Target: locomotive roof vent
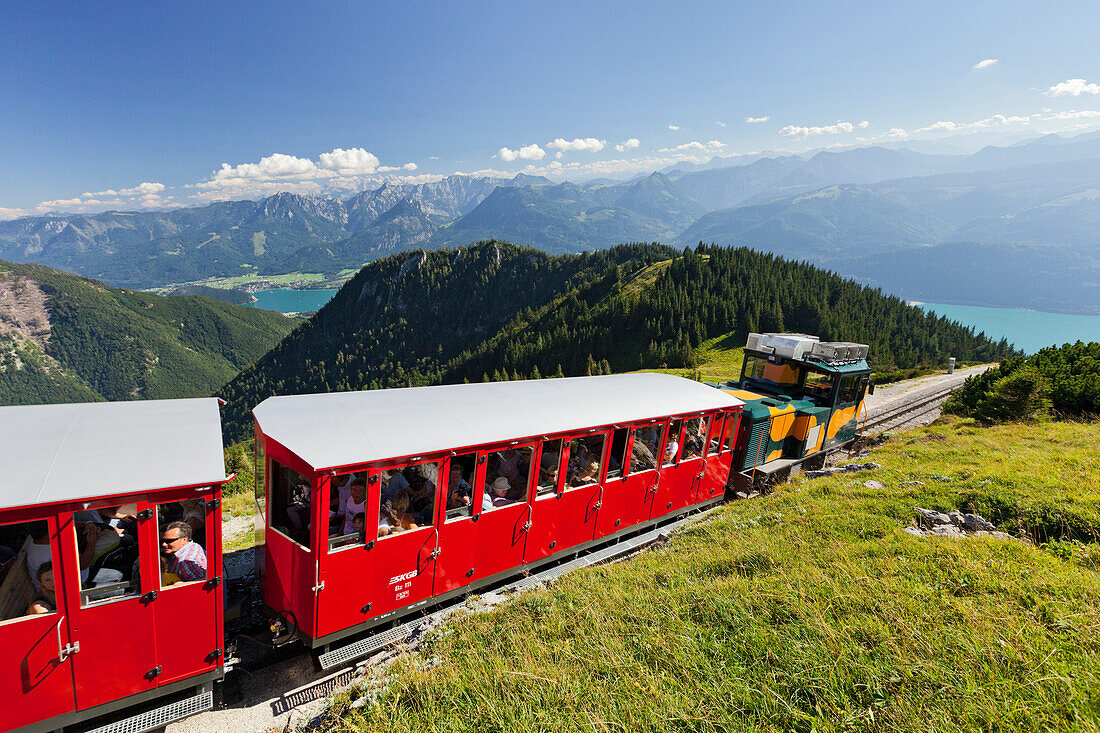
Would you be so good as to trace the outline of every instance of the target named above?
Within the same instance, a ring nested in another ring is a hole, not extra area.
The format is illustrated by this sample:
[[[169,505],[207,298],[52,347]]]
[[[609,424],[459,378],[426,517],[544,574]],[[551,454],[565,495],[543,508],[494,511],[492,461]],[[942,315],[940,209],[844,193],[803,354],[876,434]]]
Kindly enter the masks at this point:
[[[869,349],[867,345],[848,342],[819,342],[813,346],[810,352],[810,357],[828,364],[852,362],[867,358]]]
[[[834,364],[854,362],[866,358],[870,349],[867,345],[848,342],[821,342],[817,336],[793,333],[749,333],[746,348],[757,351],[768,352],[776,356],[797,360],[811,359],[826,364]]]
[[[746,348],[753,350],[769,352],[776,356],[802,360],[819,341],[818,337],[804,334],[788,333],[750,333],[747,340]]]

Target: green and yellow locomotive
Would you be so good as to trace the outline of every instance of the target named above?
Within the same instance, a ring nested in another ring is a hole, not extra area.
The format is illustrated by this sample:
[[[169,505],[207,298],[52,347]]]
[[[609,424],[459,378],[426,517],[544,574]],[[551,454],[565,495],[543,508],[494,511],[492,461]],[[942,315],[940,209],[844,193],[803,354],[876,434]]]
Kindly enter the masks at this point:
[[[746,402],[737,440],[738,452],[734,457],[735,484],[740,487],[765,484],[785,477],[794,466],[821,467],[828,453],[851,444],[858,435],[864,399],[868,391],[871,368],[867,360],[867,345],[844,342],[821,342],[818,337],[801,334],[763,334],[749,333],[739,381],[713,385]]]

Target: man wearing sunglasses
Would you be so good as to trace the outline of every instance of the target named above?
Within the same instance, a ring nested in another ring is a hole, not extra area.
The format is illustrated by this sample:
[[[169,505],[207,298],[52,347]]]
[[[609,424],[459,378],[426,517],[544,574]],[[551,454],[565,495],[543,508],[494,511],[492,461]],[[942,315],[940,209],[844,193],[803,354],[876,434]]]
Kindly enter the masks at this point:
[[[167,525],[161,536],[161,551],[168,559],[168,572],[176,574],[184,582],[205,579],[207,570],[207,560],[204,549],[198,544],[192,541],[192,528],[188,523],[176,521]]]

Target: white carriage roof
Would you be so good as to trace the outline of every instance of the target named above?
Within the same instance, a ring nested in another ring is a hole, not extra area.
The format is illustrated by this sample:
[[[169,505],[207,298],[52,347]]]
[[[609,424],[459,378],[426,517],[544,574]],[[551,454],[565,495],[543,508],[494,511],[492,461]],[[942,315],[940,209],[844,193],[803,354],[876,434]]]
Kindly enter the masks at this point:
[[[263,433],[295,453],[315,470],[319,470],[541,435],[676,414],[739,406],[745,403],[717,389],[688,379],[662,374],[634,374],[455,385],[273,397],[264,401],[252,411]]]
[[[219,407],[217,398],[0,407],[0,509],[182,486],[224,482],[225,476]]]

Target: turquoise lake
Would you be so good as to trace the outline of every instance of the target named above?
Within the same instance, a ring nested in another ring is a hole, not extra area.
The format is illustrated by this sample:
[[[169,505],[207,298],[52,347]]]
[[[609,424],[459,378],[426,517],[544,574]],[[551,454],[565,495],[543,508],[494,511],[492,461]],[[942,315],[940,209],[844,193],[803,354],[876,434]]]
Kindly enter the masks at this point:
[[[253,294],[257,301],[249,306],[259,308],[287,313],[318,310],[335,295],[338,289],[299,290],[279,288],[259,291]]]
[[[1100,341],[1100,316],[1072,315],[1028,310],[913,302],[921,308],[974,327],[976,331],[983,331],[996,341],[1003,337],[1028,354],[1034,353],[1043,347],[1081,340],[1085,342]]]

